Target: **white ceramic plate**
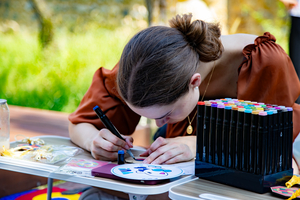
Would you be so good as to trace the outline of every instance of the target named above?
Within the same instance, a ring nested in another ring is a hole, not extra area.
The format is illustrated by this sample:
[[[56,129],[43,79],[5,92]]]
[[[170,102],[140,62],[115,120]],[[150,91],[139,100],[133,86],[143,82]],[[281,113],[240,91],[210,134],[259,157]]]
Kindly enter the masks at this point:
[[[143,164],[126,164],[122,165],[119,165],[111,169],[111,173],[119,177],[136,180],[161,180],[173,178],[177,177],[183,174],[183,170],[179,168],[171,166],[172,165],[163,165]]]

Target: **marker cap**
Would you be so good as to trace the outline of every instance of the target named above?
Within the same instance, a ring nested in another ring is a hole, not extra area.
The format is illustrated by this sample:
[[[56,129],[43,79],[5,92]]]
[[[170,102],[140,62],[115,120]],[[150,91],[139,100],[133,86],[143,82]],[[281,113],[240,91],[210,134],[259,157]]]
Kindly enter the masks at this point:
[[[267,112],[262,112],[264,111],[258,113],[260,114],[258,115],[263,116],[267,116]]]
[[[217,108],[225,108],[224,104],[216,104],[218,105]]]
[[[198,101],[197,105],[205,105],[205,102],[201,101]]]
[[[274,114],[272,110],[267,110],[269,111],[266,111],[268,115],[270,115]]]
[[[236,107],[232,107],[232,110],[236,110],[236,111],[240,108]]]
[[[205,102],[206,107],[207,106],[211,106],[211,103],[209,102]]]
[[[260,112],[256,110],[252,111],[252,114],[258,115]]]
[[[245,109],[245,111],[243,112],[248,113],[252,113],[252,109]]]

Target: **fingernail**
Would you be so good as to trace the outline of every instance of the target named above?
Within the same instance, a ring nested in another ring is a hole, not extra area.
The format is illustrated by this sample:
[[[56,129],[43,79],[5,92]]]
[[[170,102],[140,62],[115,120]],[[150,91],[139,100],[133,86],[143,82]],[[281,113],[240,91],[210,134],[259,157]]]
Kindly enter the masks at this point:
[[[125,147],[126,149],[130,149],[130,148],[126,143]]]

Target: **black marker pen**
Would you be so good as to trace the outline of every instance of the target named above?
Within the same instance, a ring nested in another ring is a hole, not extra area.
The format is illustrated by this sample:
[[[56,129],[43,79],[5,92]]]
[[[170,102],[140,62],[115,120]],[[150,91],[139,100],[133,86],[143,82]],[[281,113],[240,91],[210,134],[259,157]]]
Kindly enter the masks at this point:
[[[288,138],[289,134],[288,132],[289,130],[288,113],[287,109],[286,108],[282,108],[282,116],[283,134],[282,140],[283,146],[282,151],[282,170],[288,170],[288,164],[287,160],[288,154],[288,149],[290,145],[288,144],[289,140]]]
[[[278,148],[277,153],[278,151],[277,156],[277,172],[281,172],[283,168],[282,163],[283,165],[282,161],[283,151],[283,131],[282,116],[282,112],[281,108],[277,107],[274,108],[276,108],[278,113],[277,117],[278,127],[278,145],[277,150]]]
[[[258,148],[257,144],[258,128],[258,117],[259,111],[255,110],[253,111],[252,112],[251,126],[250,131],[250,161],[250,172],[252,173],[256,173],[257,169],[257,160]]]
[[[231,109],[233,107],[229,106],[225,106],[224,114],[223,127],[223,137],[222,154],[222,166],[230,167],[229,164],[229,139],[230,127]]]
[[[234,168],[235,168],[236,162],[235,164],[236,156],[236,134],[237,120],[238,108],[236,107],[232,107],[231,117],[230,124],[230,130],[229,143],[229,148],[230,154],[229,152],[230,157],[229,162],[229,167]]]
[[[243,133],[243,156],[244,160],[242,168],[243,171],[247,171],[247,173],[250,169],[250,129],[251,125],[252,109],[246,109],[244,112],[244,116]]]
[[[210,134],[209,143],[210,141],[209,148],[209,163],[214,163],[215,165],[215,154],[216,136],[216,128],[217,108],[217,104],[211,104],[211,108],[210,125]]]
[[[222,133],[223,133],[223,128],[224,112],[224,108],[225,108],[224,104],[218,104],[217,109],[217,123],[216,134],[215,157],[215,164],[217,164],[221,166],[223,161],[222,160],[222,146],[223,146],[222,144],[224,140]]]
[[[291,107],[287,107],[288,115],[288,122],[289,126],[288,131],[288,147],[287,145],[288,152],[287,156],[288,170],[292,168],[292,159],[293,143],[293,108]]]
[[[273,127],[274,119],[274,114],[272,110],[268,110],[267,112],[268,116],[268,123],[268,141],[267,139],[268,145],[267,161],[266,168],[266,173],[268,174],[272,174],[272,166],[273,150],[274,142],[275,144],[274,137]]]
[[[211,103],[207,102],[205,102],[205,113],[204,126],[203,136],[204,135],[203,141],[204,139],[203,154],[203,161],[205,162],[209,162],[209,143],[210,127],[210,123],[211,107]]]
[[[258,148],[259,152],[257,156],[258,161],[257,162],[257,173],[263,175],[267,174],[266,173],[266,168],[267,150],[268,149],[267,142],[267,134],[268,130],[267,121],[267,116],[268,116],[266,112],[260,112],[259,115],[259,119],[258,138]]]
[[[276,109],[275,109],[271,111],[273,111],[273,136],[272,134],[273,147],[272,162],[272,173],[274,173],[278,172],[277,166],[278,160],[278,151],[279,145],[278,141],[279,135],[279,128],[278,117],[278,113]]]
[[[121,135],[119,132],[107,117],[99,107],[100,106],[96,106],[92,109],[96,112],[97,115],[108,130],[112,132],[114,135],[123,140],[126,141]],[[129,148],[127,151],[127,152],[135,161],[135,158],[131,151],[130,150]]]
[[[235,168],[239,170],[242,170],[244,158],[243,157],[243,130],[244,118],[244,114],[245,108],[238,108],[237,124],[236,131],[236,159]]]
[[[197,104],[197,152],[196,159],[200,161],[203,161],[203,157],[204,149],[203,151],[204,145],[204,126],[205,108],[205,104],[203,101],[199,101]]]

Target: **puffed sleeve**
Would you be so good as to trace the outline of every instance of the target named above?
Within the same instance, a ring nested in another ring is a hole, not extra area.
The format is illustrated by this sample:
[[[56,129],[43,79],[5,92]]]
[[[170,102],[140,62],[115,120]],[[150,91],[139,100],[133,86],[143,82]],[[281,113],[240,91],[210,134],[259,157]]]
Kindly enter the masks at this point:
[[[75,112],[71,113],[68,120],[74,124],[83,123],[89,123],[94,125],[99,130],[105,127],[97,116],[93,109],[97,105],[98,105],[119,131],[121,134],[128,135],[133,133],[139,121],[140,116],[133,112],[126,104],[122,99],[118,93],[117,88],[116,79],[119,66],[118,63],[111,71],[102,67],[98,69],[95,73],[91,84],[88,90],[84,96]]]
[[[254,43],[246,46],[243,51],[243,53],[246,59],[239,68],[239,74],[237,86],[237,98],[239,99],[248,100],[292,107],[294,110],[293,119],[294,131],[293,129],[294,139],[300,131],[300,106],[294,103],[300,93],[300,83],[292,63],[289,57],[279,45],[275,43],[276,40],[274,36],[267,32],[263,36],[257,37]]]

